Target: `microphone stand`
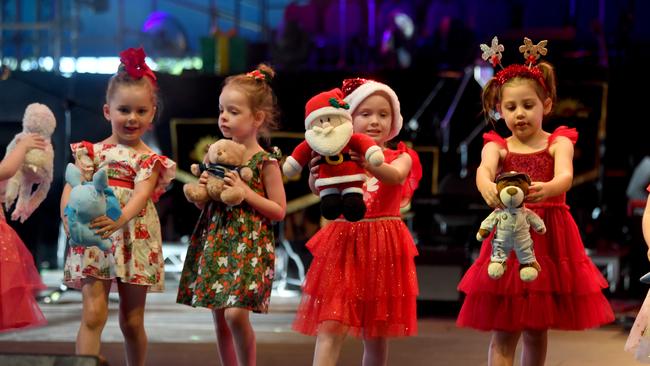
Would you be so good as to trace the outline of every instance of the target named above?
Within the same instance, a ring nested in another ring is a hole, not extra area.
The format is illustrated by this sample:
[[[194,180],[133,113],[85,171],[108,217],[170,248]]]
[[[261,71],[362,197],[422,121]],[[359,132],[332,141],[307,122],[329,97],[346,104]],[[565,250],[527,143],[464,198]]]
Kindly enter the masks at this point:
[[[444,153],[448,152],[449,148],[450,130],[450,122],[453,115],[455,111],[469,81],[473,73],[473,68],[468,66],[464,69],[463,78],[459,87],[455,95],[445,116],[441,122],[440,127],[442,131],[442,135],[443,139],[442,144],[442,152]]]
[[[421,106],[419,108],[414,115],[409,121],[407,125],[408,129],[411,130],[413,135],[415,135],[418,128],[419,128],[419,124],[418,120],[442,88],[445,82],[445,78],[440,78]],[[413,139],[416,136],[412,136]]]
[[[484,128],[484,124],[480,124],[475,127],[465,139],[461,141],[457,150],[460,155],[461,167],[460,174],[460,178],[466,178],[468,174],[468,147],[471,142],[475,139]]]

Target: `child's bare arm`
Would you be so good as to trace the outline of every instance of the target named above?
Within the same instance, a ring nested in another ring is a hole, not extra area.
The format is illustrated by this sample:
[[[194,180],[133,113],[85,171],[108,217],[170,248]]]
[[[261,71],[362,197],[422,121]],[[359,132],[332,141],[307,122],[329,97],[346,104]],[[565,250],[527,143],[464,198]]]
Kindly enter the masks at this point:
[[[72,186],[70,184],[66,183],[64,186],[61,197],[60,202],[60,216],[62,221],[64,225],[64,229],[65,231],[67,236],[69,236],[69,231],[67,219],[64,212],[65,208],[67,205],[69,199],[70,191],[72,190]]]
[[[642,233],[646,244],[649,248],[647,254],[648,259],[650,262],[650,195],[647,197],[645,209],[642,218]]]
[[[10,178],[15,175],[25,158],[27,151],[33,148],[45,149],[46,144],[44,139],[40,135],[31,133],[23,135],[19,138],[15,146],[0,163],[0,180],[5,180]]]
[[[491,207],[499,207],[501,203],[498,196],[498,192],[494,181],[501,159],[501,152],[502,148],[497,144],[493,142],[489,142],[483,147],[481,155],[481,163],[477,169],[476,182],[477,187],[486,203]]]
[[[263,164],[261,172],[262,181],[266,193],[266,197],[258,194],[249,187],[248,184],[244,183],[236,172],[231,171],[225,174],[224,182],[229,186],[237,186],[243,188],[245,193],[244,200],[253,208],[266,217],[273,221],[279,221],[285,218],[286,206],[286,198],[280,168],[277,161],[268,161]]]
[[[384,163],[376,167],[369,164],[364,165],[367,171],[377,178],[380,181],[386,184],[392,185],[401,184],[406,180],[411,169],[412,163],[412,159],[408,153],[403,153],[390,163]]]

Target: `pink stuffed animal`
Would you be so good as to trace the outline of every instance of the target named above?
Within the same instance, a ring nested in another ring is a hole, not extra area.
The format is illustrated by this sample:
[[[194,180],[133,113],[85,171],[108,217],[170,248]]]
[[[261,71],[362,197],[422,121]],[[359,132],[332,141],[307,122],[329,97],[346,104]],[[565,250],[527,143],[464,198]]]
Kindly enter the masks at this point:
[[[37,103],[32,103],[26,107],[23,119],[23,131],[15,136],[7,147],[7,153],[13,150],[19,137],[27,133],[38,133],[46,140],[46,146],[45,150],[33,149],[27,152],[23,165],[7,183],[4,203],[8,211],[16,200],[14,211],[11,215],[12,220],[19,220],[23,223],[44,200],[50,188],[53,177],[53,162],[54,154],[51,142],[51,136],[56,126],[56,121],[52,112],[47,106]],[[38,185],[37,190],[32,189],[34,185]]]

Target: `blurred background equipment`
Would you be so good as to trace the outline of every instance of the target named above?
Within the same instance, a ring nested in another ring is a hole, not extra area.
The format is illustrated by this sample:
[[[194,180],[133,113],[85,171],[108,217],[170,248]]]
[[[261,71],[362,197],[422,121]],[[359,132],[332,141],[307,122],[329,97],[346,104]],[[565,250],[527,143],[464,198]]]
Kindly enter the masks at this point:
[[[146,19],[141,29],[143,36],[143,44],[150,57],[175,57],[180,58],[188,55],[189,49],[189,44],[186,32],[181,22],[175,17],[164,11],[154,11]]]

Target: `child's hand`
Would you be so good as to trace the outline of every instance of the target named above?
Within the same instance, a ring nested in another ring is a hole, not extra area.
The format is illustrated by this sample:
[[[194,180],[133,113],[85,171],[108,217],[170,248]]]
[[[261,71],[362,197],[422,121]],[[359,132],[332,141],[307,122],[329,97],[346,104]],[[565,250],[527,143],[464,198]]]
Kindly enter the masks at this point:
[[[240,177],[237,171],[233,170],[229,170],[231,171],[226,172],[224,176],[224,182],[226,187],[238,187],[242,189],[246,192],[246,190],[250,188],[249,187]]]
[[[24,149],[24,152],[34,148],[43,150],[46,146],[45,139],[41,135],[34,133],[29,133],[22,136],[18,139],[16,144],[16,148]]]
[[[534,203],[542,201],[547,198],[548,194],[547,190],[545,190],[546,184],[542,182],[533,182],[529,187],[529,192],[526,198],[526,202]]]
[[[201,173],[198,180],[198,184],[205,186],[207,185],[208,178],[209,172],[207,171],[205,171]]]
[[[95,234],[101,235],[102,239],[107,239],[117,230],[125,224],[121,222],[122,220],[122,216],[116,221],[114,221],[110,218],[104,215],[95,219],[90,223],[89,227],[92,229],[96,229]]]
[[[356,162],[358,164],[365,169],[369,168],[368,167],[368,164],[364,156],[359,154],[358,152],[351,150],[350,149],[349,153],[351,160]]]
[[[486,189],[480,190],[481,195],[489,207],[494,208],[505,208],[500,200],[497,188],[496,183],[491,183]]]
[[[321,156],[317,153],[313,151],[312,152],[312,158],[309,162],[308,164],[310,173],[315,179],[318,178],[319,164],[320,166]]]

